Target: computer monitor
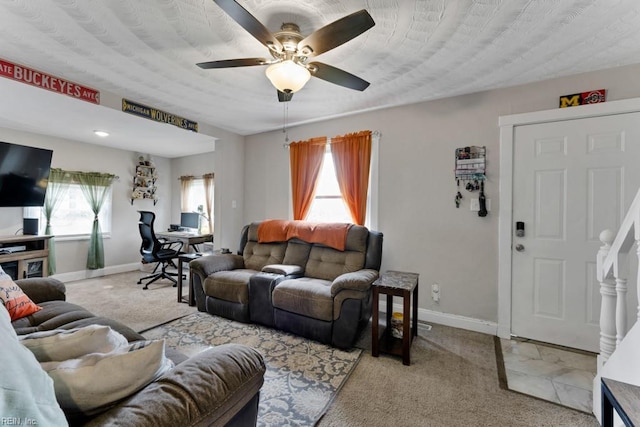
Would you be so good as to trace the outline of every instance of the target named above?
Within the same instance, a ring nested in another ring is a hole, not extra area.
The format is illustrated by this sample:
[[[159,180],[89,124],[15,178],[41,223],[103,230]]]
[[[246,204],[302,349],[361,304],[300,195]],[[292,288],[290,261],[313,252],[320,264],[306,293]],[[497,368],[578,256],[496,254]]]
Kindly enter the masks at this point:
[[[196,212],[182,212],[181,217],[180,226],[184,228],[199,229],[199,218],[200,214]]]

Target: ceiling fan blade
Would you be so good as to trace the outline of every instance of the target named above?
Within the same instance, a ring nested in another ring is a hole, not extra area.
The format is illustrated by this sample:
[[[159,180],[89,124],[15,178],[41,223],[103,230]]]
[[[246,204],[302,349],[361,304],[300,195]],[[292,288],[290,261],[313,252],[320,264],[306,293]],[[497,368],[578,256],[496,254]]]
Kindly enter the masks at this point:
[[[373,19],[367,11],[363,9],[342,18],[317,30],[302,40],[298,44],[298,50],[308,57],[316,56],[321,54],[345,43],[363,33],[375,25]]]
[[[265,65],[271,62],[270,60],[263,58],[246,58],[242,59],[223,60],[204,62],[195,64],[200,68],[205,69],[228,68],[250,66]]]
[[[214,0],[215,3],[221,8],[233,19],[261,43],[270,49],[280,52],[283,48],[282,44],[278,41],[268,29],[250,13],[235,1],[233,0]]]
[[[278,90],[277,93],[279,102],[286,102],[291,101],[292,97],[293,97],[293,93],[286,93]]]
[[[370,85],[370,83],[356,76],[338,68],[319,62],[313,62],[308,64],[312,70],[312,75],[323,80],[345,87],[356,90],[363,91]]]

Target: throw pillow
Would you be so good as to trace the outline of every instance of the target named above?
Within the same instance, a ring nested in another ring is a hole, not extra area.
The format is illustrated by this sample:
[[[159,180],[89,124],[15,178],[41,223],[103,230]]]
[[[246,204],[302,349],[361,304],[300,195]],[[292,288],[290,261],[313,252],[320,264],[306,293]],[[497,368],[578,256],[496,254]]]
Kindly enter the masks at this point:
[[[22,344],[30,350],[39,362],[62,361],[70,359],[76,359],[91,353],[107,353],[128,344],[126,338],[121,334],[104,325],[89,325],[81,328],[66,330],[59,329],[39,332],[19,336]]]
[[[105,409],[139,390],[158,378],[173,367],[173,362],[165,357],[164,341],[139,341],[116,349],[108,353],[98,353],[88,354],[78,358],[59,362],[47,362],[41,363],[42,368],[48,373],[53,380],[58,402],[68,415],[74,416],[79,414],[90,415],[100,412]]]
[[[31,300],[13,280],[0,267],[0,299],[5,306],[10,315],[11,321],[30,315],[42,309],[42,308],[35,304]]]
[[[32,353],[20,344],[8,313],[4,307],[0,306],[0,422],[8,425],[13,420],[17,426],[17,419],[21,425],[58,426],[66,426],[67,422],[64,414],[57,402],[52,379],[44,372]]]

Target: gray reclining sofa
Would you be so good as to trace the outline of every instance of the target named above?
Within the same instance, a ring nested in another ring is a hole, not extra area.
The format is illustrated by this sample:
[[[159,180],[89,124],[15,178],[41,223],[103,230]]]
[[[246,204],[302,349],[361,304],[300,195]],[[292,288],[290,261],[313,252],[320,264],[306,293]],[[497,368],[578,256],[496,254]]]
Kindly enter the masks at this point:
[[[238,253],[205,256],[189,263],[198,310],[247,323],[252,322],[276,328],[341,348],[350,348],[370,319],[372,304],[372,284],[378,277],[381,261],[383,234],[362,226],[352,225],[348,228],[343,251],[318,243],[311,243],[298,238],[283,241],[259,242],[259,221],[243,227]]]

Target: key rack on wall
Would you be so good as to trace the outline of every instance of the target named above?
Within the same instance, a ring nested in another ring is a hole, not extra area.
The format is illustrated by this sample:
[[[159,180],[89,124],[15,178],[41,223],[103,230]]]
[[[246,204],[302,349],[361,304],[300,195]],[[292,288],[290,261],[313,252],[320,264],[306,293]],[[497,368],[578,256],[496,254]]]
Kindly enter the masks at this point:
[[[455,149],[455,178],[457,187],[457,191],[455,199],[456,208],[460,208],[460,203],[463,197],[460,189],[464,189],[470,192],[479,191],[478,206],[478,216],[487,216],[486,201],[484,191],[484,183],[486,179],[486,147],[482,146],[468,146]]]

